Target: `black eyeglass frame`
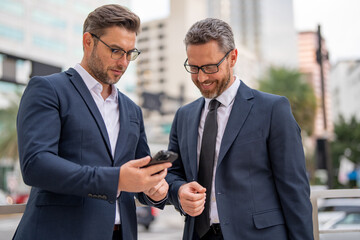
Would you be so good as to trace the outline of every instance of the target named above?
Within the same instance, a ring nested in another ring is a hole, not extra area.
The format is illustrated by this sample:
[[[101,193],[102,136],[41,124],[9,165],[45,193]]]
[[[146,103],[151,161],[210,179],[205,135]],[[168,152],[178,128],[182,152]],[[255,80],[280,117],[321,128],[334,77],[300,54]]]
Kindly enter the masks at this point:
[[[188,72],[192,74],[198,74],[200,70],[200,69],[206,74],[213,74],[219,72],[219,68],[220,64],[224,61],[231,51],[233,51],[233,49],[230,49],[225,55],[217,64],[208,64],[200,66],[192,65],[187,64],[188,58],[186,59],[184,63],[184,67],[186,70]],[[206,69],[205,71],[204,67],[208,67],[211,66],[216,66],[217,70],[214,72],[206,72]],[[193,67],[197,68],[197,70],[196,72],[190,71],[186,68],[189,67]]]
[[[126,59],[129,61],[134,61],[140,54],[142,52],[135,48],[135,49],[128,51],[123,50],[125,49],[119,48],[113,48],[111,47],[102,40],[96,35],[92,33],[90,33],[92,37],[94,37],[104,44],[106,46],[111,50],[111,58],[115,60],[121,59],[126,53]],[[119,58],[115,58],[114,59],[113,54],[118,52],[120,51],[124,53]],[[136,57],[131,57],[132,52],[133,53],[137,53],[138,54],[134,56]]]

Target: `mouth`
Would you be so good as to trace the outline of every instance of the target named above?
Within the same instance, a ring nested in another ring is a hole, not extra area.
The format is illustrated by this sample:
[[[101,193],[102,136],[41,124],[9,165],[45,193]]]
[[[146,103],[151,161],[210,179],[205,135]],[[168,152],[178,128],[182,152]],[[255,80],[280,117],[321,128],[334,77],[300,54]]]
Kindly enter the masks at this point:
[[[123,74],[123,71],[122,70],[112,69],[111,70],[115,75],[119,75]]]
[[[210,89],[215,83],[215,81],[211,81],[213,82],[207,82],[201,83],[202,88],[206,90]]]

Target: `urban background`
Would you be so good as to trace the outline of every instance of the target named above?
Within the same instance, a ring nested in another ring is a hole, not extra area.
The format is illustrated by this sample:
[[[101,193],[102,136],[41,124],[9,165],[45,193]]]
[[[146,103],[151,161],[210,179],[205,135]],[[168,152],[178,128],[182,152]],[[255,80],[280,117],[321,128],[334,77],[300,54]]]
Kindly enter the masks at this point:
[[[360,105],[356,97],[360,94],[360,31],[356,23],[360,22],[358,12],[360,4],[355,0],[198,0],[76,0],[0,0],[0,205],[20,203],[25,203],[29,192],[29,187],[22,182],[17,153],[16,118],[19,99],[31,76],[48,74],[65,70],[82,60],[82,24],[88,13],[103,4],[116,3],[126,6],[139,15],[142,20],[142,28],[137,40],[137,47],[142,53],[132,64],[116,86],[143,108],[146,131],[150,147],[153,152],[167,147],[169,132],[175,112],[179,107],[199,97],[200,93],[182,66],[186,58],[183,40],[186,32],[193,23],[207,17],[221,18],[232,26],[239,55],[235,72],[246,84],[254,88],[288,97],[291,103],[293,113],[302,130],[304,148],[310,184],[327,188],[360,188]]]

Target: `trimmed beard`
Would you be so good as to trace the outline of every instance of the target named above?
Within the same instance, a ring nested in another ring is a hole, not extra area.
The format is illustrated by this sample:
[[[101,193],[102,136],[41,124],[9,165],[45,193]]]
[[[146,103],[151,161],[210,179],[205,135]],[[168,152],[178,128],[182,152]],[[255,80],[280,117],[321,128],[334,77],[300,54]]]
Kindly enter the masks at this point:
[[[91,54],[90,58],[88,62],[88,66],[91,72],[91,74],[94,78],[102,83],[110,85],[115,84],[119,81],[120,77],[116,80],[112,80],[108,75],[108,74],[104,67],[103,63],[97,54],[96,51],[97,48],[94,48],[91,53]]]
[[[229,69],[227,72],[227,76],[220,81],[218,80],[214,80],[213,83],[214,81],[217,85],[213,92],[207,91],[201,91],[201,88],[198,86],[200,85],[197,80],[196,84],[200,91],[203,97],[211,99],[215,98],[221,95],[228,87],[231,80],[230,72]]]

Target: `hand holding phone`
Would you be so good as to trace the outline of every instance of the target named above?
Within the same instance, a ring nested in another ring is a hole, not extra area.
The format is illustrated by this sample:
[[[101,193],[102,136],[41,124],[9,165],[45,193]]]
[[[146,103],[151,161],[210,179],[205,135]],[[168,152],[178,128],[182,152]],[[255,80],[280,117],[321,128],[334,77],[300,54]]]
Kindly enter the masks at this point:
[[[165,150],[160,150],[162,151],[157,152],[153,157],[150,162],[146,165],[143,167],[147,167],[152,165],[159,164],[167,162],[171,162],[171,163],[177,159],[178,158],[178,154],[174,152]]]

